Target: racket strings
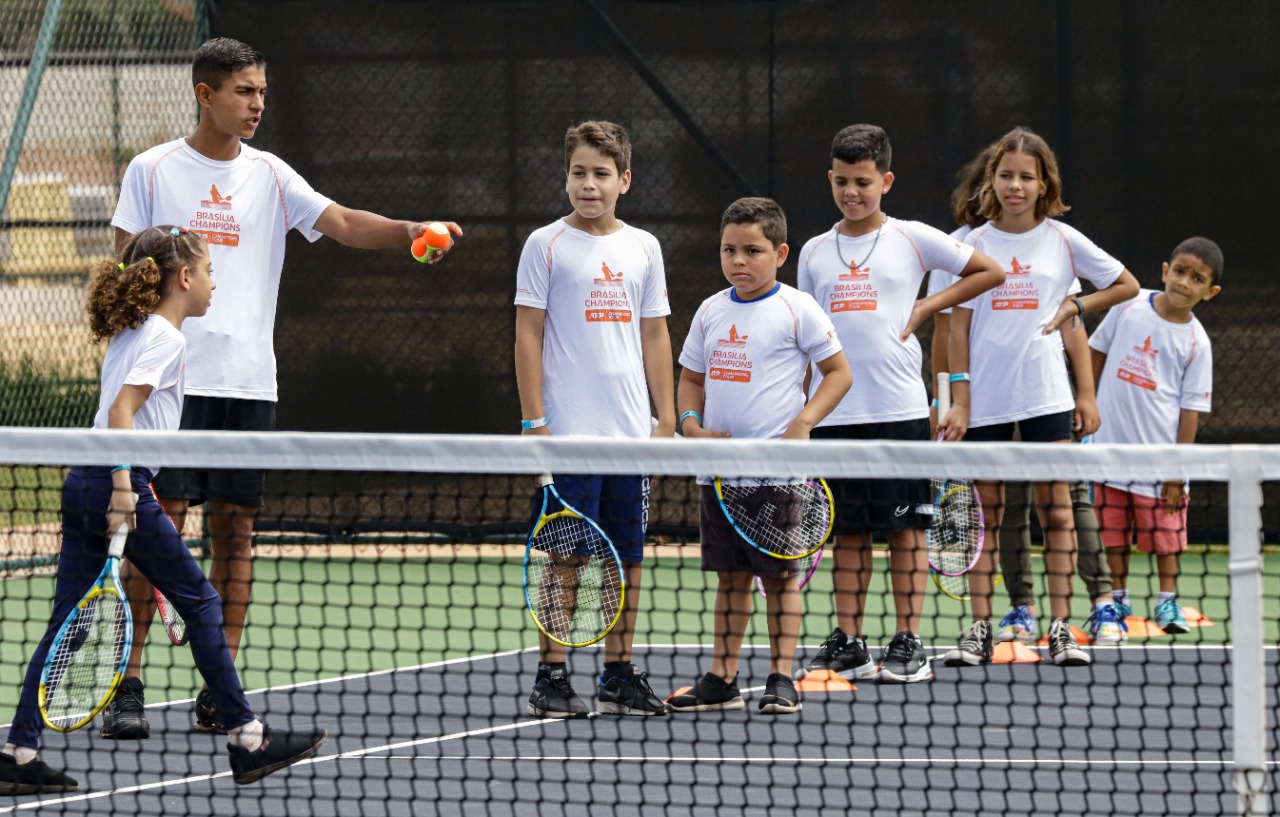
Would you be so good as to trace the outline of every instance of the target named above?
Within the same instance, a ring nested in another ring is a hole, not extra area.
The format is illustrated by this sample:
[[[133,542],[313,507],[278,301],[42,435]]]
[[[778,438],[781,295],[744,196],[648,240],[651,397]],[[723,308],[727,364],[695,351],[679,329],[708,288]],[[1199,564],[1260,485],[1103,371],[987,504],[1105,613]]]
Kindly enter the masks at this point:
[[[123,651],[127,624],[121,599],[113,593],[105,593],[95,597],[80,610],[54,656],[46,685],[46,710],[50,720],[63,725],[74,723],[93,711],[111,690]]]
[[[572,644],[589,642],[607,630],[616,617],[622,602],[622,578],[608,542],[596,527],[579,517],[565,515],[549,519],[539,530],[533,540],[534,553],[528,565],[530,587],[537,587],[534,615],[541,626],[554,638]]]
[[[830,529],[832,509],[823,491],[811,482],[791,484],[759,482],[751,485],[722,485],[724,505],[733,522],[758,545],[773,554],[788,558],[797,558],[812,553],[824,542]]]
[[[949,480],[934,480],[938,499],[935,505],[935,514],[928,533],[929,556],[931,565],[938,573],[952,576],[966,572],[972,568],[981,552],[983,537],[982,509],[972,486],[968,482]]]

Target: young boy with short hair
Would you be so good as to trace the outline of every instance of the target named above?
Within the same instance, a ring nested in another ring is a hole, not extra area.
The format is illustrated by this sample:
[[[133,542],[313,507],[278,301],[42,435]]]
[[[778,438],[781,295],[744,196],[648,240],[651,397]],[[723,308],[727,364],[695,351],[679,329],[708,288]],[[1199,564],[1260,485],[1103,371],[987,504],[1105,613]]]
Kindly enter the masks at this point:
[[[679,392],[682,431],[687,437],[716,437],[808,439],[811,431],[836,406],[853,383],[849,366],[830,320],[811,297],[777,281],[777,272],[788,256],[785,215],[778,203],[766,198],[740,198],[721,216],[721,271],[732,286],[705,300],[697,310],[679,360],[682,370]],[[752,609],[755,576],[760,576],[767,598],[771,667],[759,708],[765,714],[795,713],[803,706],[791,678],[802,613],[796,563],[768,556],[741,539],[723,513],[709,480],[702,476],[700,521],[702,570],[718,573],[712,667],[689,692],[672,697],[667,704],[671,712],[741,709],[745,706],[736,682],[741,648]],[[824,377],[806,403],[803,383],[811,362]]]
[[[1212,353],[1209,337],[1192,311],[1200,303],[1220,293],[1224,256],[1216,243],[1200,236],[1181,241],[1161,268],[1165,291],[1141,290],[1138,297],[1110,311],[1090,339],[1102,425],[1093,438],[1097,443],[1193,444],[1200,414],[1210,412],[1212,389]],[[1155,554],[1161,591],[1151,619],[1167,633],[1185,633],[1189,628],[1175,594],[1180,557],[1187,547],[1187,485],[1182,479],[1156,483],[1097,483],[1095,494],[1098,517],[1114,583],[1113,597],[1126,617],[1131,611],[1127,582],[1131,541],[1143,552]]]
[[[655,236],[618,220],[614,209],[631,184],[631,145],[624,128],[611,122],[587,121],[568,129],[565,138],[566,189],[573,212],[532,233],[525,243],[517,272],[515,365],[525,433],[624,438],[674,435],[675,422],[672,356],[666,318],[670,313],[662,254]],[[631,661],[649,497],[649,478],[644,475],[615,476],[556,474],[555,487],[565,501],[601,525],[617,549],[624,566],[627,594],[621,619],[605,640],[604,670],[597,691],[597,712],[644,716],[665,714],[665,707]],[[540,663],[526,713],[540,718],[586,717],[589,710],[568,681],[565,647],[540,634]]]
[[[828,178],[842,220],[805,244],[799,260],[798,289],[812,295],[831,318],[843,346],[860,350],[850,361],[857,385],[814,431],[815,439],[930,440],[929,400],[922,376],[922,350],[913,332],[928,316],[971,299],[1003,282],[1005,274],[991,258],[923,223],[888,218],[880,205],[893,183],[890,142],[882,127],[860,123],[842,129],[833,140]],[[928,480],[834,479],[829,482],[836,501],[835,585],[836,627],[806,670],[830,670],[850,679],[877,674],[882,682],[913,683],[933,677],[918,634],[928,576],[926,532],[932,520],[933,502]],[[892,588],[896,607],[896,631],[877,669],[860,634],[872,567],[872,533],[878,531],[889,539]],[[958,275],[949,286],[917,302],[921,284],[933,269]],[[814,377],[811,389],[821,388],[821,375]]]

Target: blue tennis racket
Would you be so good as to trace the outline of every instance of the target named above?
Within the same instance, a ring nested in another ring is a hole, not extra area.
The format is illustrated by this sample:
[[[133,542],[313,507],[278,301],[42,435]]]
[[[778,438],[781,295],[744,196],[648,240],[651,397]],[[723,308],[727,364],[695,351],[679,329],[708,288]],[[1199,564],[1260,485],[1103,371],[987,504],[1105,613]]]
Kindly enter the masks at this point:
[[[122,524],[113,535],[109,543],[107,560],[96,582],[71,612],[56,634],[41,674],[38,692],[39,707],[44,722],[55,731],[69,732],[88,724],[111,699],[125,671],[132,644],[133,621],[120,579],[120,562],[129,532],[127,524]]]
[[[714,480],[714,488],[720,507],[735,530],[748,544],[772,557],[788,560],[802,560],[821,549],[829,537],[834,523],[834,501],[827,483],[821,478],[802,480],[778,480],[766,478],[737,479],[730,481],[718,476]]]
[[[584,647],[600,641],[612,630],[621,616],[625,599],[625,575],[614,545],[598,524],[564,501],[555,488],[550,474],[541,475],[541,510],[529,536],[525,553],[523,585],[527,607],[538,629],[556,643],[569,647]]]

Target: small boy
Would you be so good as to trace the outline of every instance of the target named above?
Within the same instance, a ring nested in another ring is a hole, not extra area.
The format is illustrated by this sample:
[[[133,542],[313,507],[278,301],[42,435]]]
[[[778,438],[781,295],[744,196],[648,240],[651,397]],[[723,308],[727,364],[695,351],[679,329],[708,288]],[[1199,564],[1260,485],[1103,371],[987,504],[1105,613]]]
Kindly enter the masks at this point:
[[[806,243],[799,258],[798,289],[813,296],[830,317],[844,346],[860,350],[852,361],[854,380],[859,384],[814,431],[814,438],[868,440],[928,440],[930,404],[922,377],[922,351],[913,331],[929,316],[1002,284],[1005,276],[998,264],[981,252],[923,223],[891,219],[881,210],[881,200],[894,183],[889,139],[882,127],[860,123],[842,129],[833,140],[828,178],[841,221]],[[860,634],[871,573],[872,534],[877,531],[888,537],[897,632],[883,654],[877,673],[880,682],[915,683],[933,677],[918,635],[928,577],[925,532],[932,522],[933,500],[928,480],[831,479],[836,504],[835,583],[836,628],[805,670],[831,670],[849,679],[876,675],[877,669]],[[960,277],[939,292],[917,301],[922,282],[936,268]],[[822,378],[816,375],[811,388],[821,388]]]
[[[684,436],[808,439],[812,428],[832,410],[852,385],[851,371],[831,323],[811,297],[777,281],[777,272],[788,256],[786,217],[778,203],[766,198],[740,198],[721,216],[721,271],[732,286],[705,300],[697,310],[679,360],[682,370],[679,394],[680,421]],[[795,562],[769,557],[741,539],[724,516],[708,479],[701,476],[700,528],[702,569],[717,573],[716,628],[711,669],[688,692],[669,699],[668,708],[673,712],[741,709],[745,705],[736,682],[741,648],[752,609],[755,575],[760,577],[766,594],[772,669],[759,705],[764,714],[795,713],[803,706],[791,678],[802,613]],[[811,361],[824,378],[806,404],[803,382]]]
[[[1199,412],[1210,412],[1212,388],[1212,355],[1209,337],[1192,312],[1195,306],[1216,296],[1221,290],[1223,255],[1215,241],[1195,236],[1180,243],[1162,266],[1163,292],[1143,289],[1135,299],[1109,311],[1090,340],[1102,425],[1093,439],[1100,443],[1191,444],[1196,438]],[[1187,485],[1182,479],[1156,483],[1098,483],[1094,497],[1114,583],[1113,597],[1125,617],[1132,613],[1127,585],[1130,546],[1135,531],[1138,550],[1156,555],[1160,593],[1151,619],[1167,633],[1185,633],[1189,628],[1175,594],[1180,555],[1187,547]]]
[[[631,185],[631,145],[624,128],[611,122],[587,121],[568,129],[565,138],[566,191],[574,212],[532,233],[524,245],[517,275],[515,368],[522,411],[522,433],[624,438],[674,435],[675,421],[671,346],[665,317],[670,314],[662,255],[655,236],[618,220],[614,207]],[[616,476],[556,474],[555,487],[565,501],[600,524],[617,549],[623,563],[628,593],[621,619],[605,640],[604,669],[597,692],[597,712],[645,716],[665,714],[665,706],[631,662],[649,498],[649,477],[642,475]],[[548,718],[586,717],[589,709],[569,684],[565,648],[540,634],[540,662],[526,714]]]

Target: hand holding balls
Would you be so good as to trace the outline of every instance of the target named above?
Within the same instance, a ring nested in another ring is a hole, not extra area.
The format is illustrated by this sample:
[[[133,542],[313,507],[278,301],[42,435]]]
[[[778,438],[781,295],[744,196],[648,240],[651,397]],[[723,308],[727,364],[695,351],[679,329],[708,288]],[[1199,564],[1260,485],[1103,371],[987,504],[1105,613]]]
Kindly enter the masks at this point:
[[[451,246],[452,240],[448,228],[440,222],[430,222],[412,243],[411,252],[415,260],[424,263],[428,263],[436,253],[446,250]]]

